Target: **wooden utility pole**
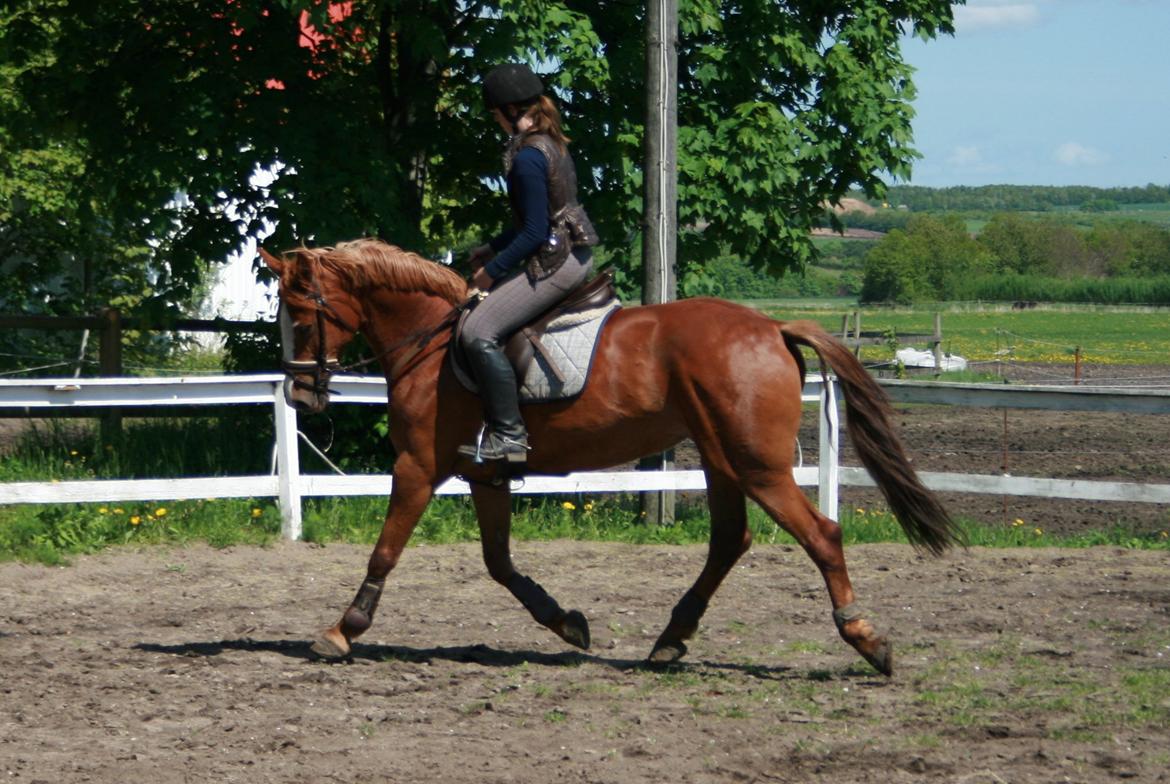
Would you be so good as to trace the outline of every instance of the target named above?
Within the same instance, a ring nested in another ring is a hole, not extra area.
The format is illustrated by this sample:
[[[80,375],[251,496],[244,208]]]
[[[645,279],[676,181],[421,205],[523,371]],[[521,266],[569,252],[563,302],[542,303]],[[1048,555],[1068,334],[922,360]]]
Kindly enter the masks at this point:
[[[677,177],[677,84],[678,0],[647,0],[647,44],[644,185],[643,251],[643,305],[673,301],[676,297]],[[672,491],[642,493],[642,509],[647,522],[658,524],[674,522],[675,497]],[[660,469],[669,467],[674,459],[671,452],[643,459],[642,468]]]

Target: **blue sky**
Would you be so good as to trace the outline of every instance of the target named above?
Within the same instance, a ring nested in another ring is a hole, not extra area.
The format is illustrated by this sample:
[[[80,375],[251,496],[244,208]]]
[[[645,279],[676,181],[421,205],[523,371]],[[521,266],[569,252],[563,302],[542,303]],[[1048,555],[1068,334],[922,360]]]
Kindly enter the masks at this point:
[[[955,8],[956,34],[925,43],[911,37],[904,42],[903,54],[916,69],[915,146],[925,157],[915,164],[911,184],[935,187],[994,184],[1125,186],[1170,185],[1170,0],[972,0]]]

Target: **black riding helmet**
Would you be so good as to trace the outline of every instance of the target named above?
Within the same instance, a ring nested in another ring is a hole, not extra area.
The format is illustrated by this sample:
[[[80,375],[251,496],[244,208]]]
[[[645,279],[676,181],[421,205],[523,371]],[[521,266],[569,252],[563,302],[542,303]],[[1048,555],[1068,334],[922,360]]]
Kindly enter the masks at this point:
[[[483,93],[484,101],[488,109],[501,109],[509,104],[525,106],[534,102],[543,94],[543,84],[537,75],[526,65],[509,63],[494,67],[483,79]],[[514,123],[516,118],[509,117]]]

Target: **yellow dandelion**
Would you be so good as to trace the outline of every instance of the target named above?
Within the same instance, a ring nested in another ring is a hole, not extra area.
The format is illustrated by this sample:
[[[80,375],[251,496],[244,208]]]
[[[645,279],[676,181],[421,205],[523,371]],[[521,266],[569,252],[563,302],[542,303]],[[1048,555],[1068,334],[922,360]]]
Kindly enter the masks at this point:
[[[589,512],[594,508],[594,502],[586,502],[583,506],[584,511]]]
[[[1043,532],[1041,528],[1038,527],[1034,529],[1034,533],[1037,537],[1043,534]]]
[[[562,502],[562,508],[566,510],[576,510],[576,505],[569,501]]]
[[[78,456],[79,452],[76,450],[70,450],[69,454],[72,456]]]
[[[141,523],[141,517],[137,515],[130,516],[130,523],[136,526]]]
[[[856,508],[855,512],[860,515],[864,515],[866,510],[863,508],[860,507]]]
[[[262,510],[259,508],[253,508],[251,511],[251,518],[259,518],[262,514]]]
[[[108,514],[109,511],[107,507],[102,507],[98,509],[99,513],[100,514]]]
[[[1013,527],[1020,527],[1026,524],[1022,518],[1018,518],[1013,521]]]
[[[167,508],[163,508],[159,508],[154,511],[154,516],[158,518],[164,517],[168,512]]]
[[[120,515],[124,513],[124,509],[119,507],[114,508],[114,513]]]

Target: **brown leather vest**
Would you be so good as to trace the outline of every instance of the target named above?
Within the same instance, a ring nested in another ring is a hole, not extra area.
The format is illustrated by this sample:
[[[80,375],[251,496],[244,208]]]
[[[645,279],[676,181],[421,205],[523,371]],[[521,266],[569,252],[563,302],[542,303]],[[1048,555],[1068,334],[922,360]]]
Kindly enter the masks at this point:
[[[562,152],[551,138],[541,133],[514,137],[505,154],[505,173],[510,173],[513,158],[522,146],[536,147],[546,158],[548,170],[548,193],[550,222],[549,233],[544,243],[525,262],[529,278],[539,280],[549,276],[561,267],[574,248],[598,245],[599,238],[583,207],[577,200],[577,179],[574,163],[567,151]],[[524,218],[514,197],[510,197],[517,228],[522,227]]]

